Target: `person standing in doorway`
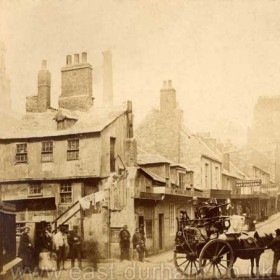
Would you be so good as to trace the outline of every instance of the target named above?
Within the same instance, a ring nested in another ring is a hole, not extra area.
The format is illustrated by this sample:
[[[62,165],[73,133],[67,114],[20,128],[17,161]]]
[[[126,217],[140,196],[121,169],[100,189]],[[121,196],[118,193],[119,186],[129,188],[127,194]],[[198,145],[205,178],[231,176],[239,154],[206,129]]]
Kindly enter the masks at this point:
[[[23,268],[26,272],[28,269],[30,273],[33,269],[33,248],[29,234],[30,230],[30,228],[29,227],[25,227],[24,229],[23,227],[23,232],[20,237],[19,247],[18,254],[19,256],[22,260],[23,266]]]
[[[124,225],[122,230],[120,231],[119,236],[120,242],[119,240],[121,254],[120,255],[120,260],[123,261],[125,259],[130,260],[130,256],[129,252],[130,248],[130,234],[128,230],[127,225]]]
[[[71,267],[73,268],[75,264],[75,259],[77,259],[79,268],[82,269],[82,260],[81,262],[82,256],[82,240],[78,233],[77,229],[74,229],[70,234],[68,239],[68,243],[70,247],[70,253],[71,263]]]
[[[135,232],[132,239],[133,247],[133,248],[137,250],[138,253],[139,261],[143,262],[144,260],[145,245],[145,241],[143,236],[140,232],[139,228],[136,228]]]

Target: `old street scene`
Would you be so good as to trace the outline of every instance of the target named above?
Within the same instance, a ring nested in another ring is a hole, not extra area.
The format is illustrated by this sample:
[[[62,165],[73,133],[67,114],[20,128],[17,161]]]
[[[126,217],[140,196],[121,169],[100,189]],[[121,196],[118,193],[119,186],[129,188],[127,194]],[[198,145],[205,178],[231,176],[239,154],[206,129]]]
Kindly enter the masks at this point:
[[[2,0],[0,7],[0,279],[98,279],[102,280],[163,279],[280,279],[280,121],[279,55],[280,51],[279,20],[280,2],[266,0],[253,2],[248,0],[174,1],[107,1],[64,0],[60,1]]]

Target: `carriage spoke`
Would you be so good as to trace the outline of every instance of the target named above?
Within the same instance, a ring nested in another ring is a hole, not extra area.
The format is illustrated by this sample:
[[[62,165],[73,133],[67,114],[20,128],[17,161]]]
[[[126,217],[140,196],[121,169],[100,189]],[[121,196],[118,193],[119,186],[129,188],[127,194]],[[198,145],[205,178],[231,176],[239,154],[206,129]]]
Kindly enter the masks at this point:
[[[189,260],[186,259],[185,261],[180,264],[177,265],[181,266]]]
[[[219,263],[220,265],[226,269],[227,269],[223,264]]]
[[[190,261],[189,261],[186,266],[184,270],[184,273],[186,271],[190,263]]]
[[[221,256],[220,255],[225,247],[225,245],[224,245],[217,255],[217,256]]]
[[[196,266],[196,262],[195,260],[194,265],[195,267],[198,272],[197,264]]]
[[[209,274],[210,271],[213,264],[212,265],[212,261],[211,264],[206,274]]]
[[[225,255],[231,253],[228,251],[219,256],[222,257]]]
[[[216,265],[219,272],[220,276],[222,276],[222,274],[219,267],[218,268],[218,264]],[[214,274],[214,276],[215,276],[215,275]]]

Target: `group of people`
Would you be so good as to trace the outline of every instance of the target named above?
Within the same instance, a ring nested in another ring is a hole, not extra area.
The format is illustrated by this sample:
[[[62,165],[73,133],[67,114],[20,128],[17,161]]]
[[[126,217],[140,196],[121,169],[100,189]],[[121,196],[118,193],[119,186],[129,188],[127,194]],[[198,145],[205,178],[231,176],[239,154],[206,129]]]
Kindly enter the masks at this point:
[[[22,234],[20,238],[18,253],[19,257],[22,258],[23,266],[24,269],[28,268],[29,270],[33,270],[36,266],[42,270],[56,270],[65,269],[65,261],[69,255],[71,262],[71,266],[74,267],[76,258],[78,261],[78,265],[81,270],[82,266],[82,238],[78,234],[78,230],[76,229],[69,231],[63,226],[59,226],[57,233],[53,234],[50,226],[46,226],[41,233],[39,237],[35,247],[33,245],[29,234],[30,232],[30,227],[25,227]]]
[[[139,228],[136,228],[134,235],[133,233],[132,241],[133,249],[137,251],[139,261],[143,262],[144,261],[144,257],[147,256],[146,241],[146,240],[144,228],[143,226]],[[126,260],[124,259],[130,260],[130,242],[131,236],[129,231],[128,230],[127,225],[124,225],[122,229],[119,234],[119,236],[120,242],[119,240],[120,248],[120,259],[121,261]]]

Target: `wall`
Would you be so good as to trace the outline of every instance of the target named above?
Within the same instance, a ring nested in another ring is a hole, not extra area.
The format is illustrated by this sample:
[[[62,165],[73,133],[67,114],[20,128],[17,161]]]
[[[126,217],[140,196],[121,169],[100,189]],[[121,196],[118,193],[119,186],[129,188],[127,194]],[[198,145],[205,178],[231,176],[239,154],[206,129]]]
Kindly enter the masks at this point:
[[[104,129],[101,134],[101,152],[100,156],[101,156],[101,170],[100,175],[103,177],[109,176],[110,172],[110,138],[112,137],[116,138],[115,147],[116,169],[120,168],[124,168],[122,163],[119,157],[125,162],[125,153],[124,149],[125,141],[128,132],[127,123],[127,115],[123,114],[109,126]]]
[[[75,160],[67,161],[67,139],[73,139],[71,137],[62,139],[52,138],[54,141],[53,162],[41,162],[41,141],[28,139],[19,142],[1,143],[0,148],[0,153],[1,157],[0,162],[0,179],[5,180],[40,179],[69,178],[88,176],[99,177],[101,170],[101,145],[99,137],[89,136],[80,136],[79,153],[79,160]],[[28,163],[15,163],[16,145],[18,143],[24,143],[28,141],[27,147],[28,153]],[[50,139],[41,139],[46,140]]]

